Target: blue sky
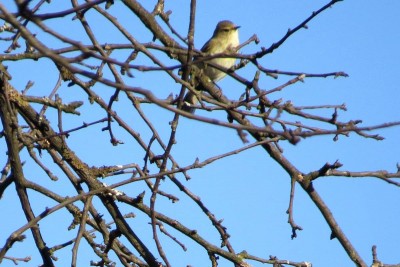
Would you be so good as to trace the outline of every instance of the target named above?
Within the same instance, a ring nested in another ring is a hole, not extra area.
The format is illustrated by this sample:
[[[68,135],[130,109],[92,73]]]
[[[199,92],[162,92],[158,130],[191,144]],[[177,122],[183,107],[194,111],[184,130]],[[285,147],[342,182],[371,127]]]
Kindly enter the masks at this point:
[[[260,60],[264,67],[288,71],[315,73],[343,71],[349,74],[349,78],[310,78],[269,97],[273,99],[291,100],[296,106],[346,103],[348,111],[339,113],[339,120],[362,119],[365,126],[400,120],[400,94],[398,80],[400,69],[400,33],[398,29],[400,13],[400,1],[353,1],[340,2],[324,12],[308,24],[308,29],[301,29],[272,54]],[[295,240],[290,239],[291,231],[286,214],[289,198],[290,178],[261,148],[254,148],[189,173],[192,179],[184,184],[201,198],[218,219],[223,219],[237,253],[244,249],[250,253],[267,259],[271,254],[281,259],[312,262],[314,266],[354,266],[336,239],[330,240],[330,230],[320,213],[303,191],[297,187],[294,209],[295,221],[304,228]],[[398,188],[374,178],[355,178],[329,177],[316,180],[314,186],[331,209],[341,227],[368,265],[372,263],[371,246],[377,245],[379,259],[386,263],[400,263],[398,248],[400,237],[398,229],[400,213]],[[211,35],[217,22],[227,18],[240,26],[240,37],[242,42],[256,33],[261,43],[246,46],[241,53],[252,53],[279,40],[289,28],[293,28],[329,1],[246,1],[209,1],[198,1],[196,20],[195,46],[199,49]],[[335,142],[332,135],[303,140],[297,145],[281,144],[285,155],[304,173],[321,168],[327,162],[332,163],[338,160],[343,164],[342,170],[359,171],[385,170],[396,172],[396,163],[400,162],[398,138],[400,131],[398,127],[376,131],[387,139],[380,142],[352,134]],[[172,152],[181,167],[193,163],[197,157],[202,160],[243,146],[235,131],[182,118],[179,123],[177,143]],[[99,166],[115,164],[142,163],[143,153],[128,135],[115,126],[116,134],[126,144],[114,147],[108,142],[109,136],[100,129],[106,125],[99,125],[70,136],[68,140],[79,156],[91,165]],[[166,181],[160,188],[181,198],[175,205],[161,198],[157,206],[162,212],[176,218],[218,244],[219,237],[201,211],[183,196],[180,191]],[[18,63],[5,62],[13,76],[12,85],[22,90],[29,79],[36,83],[30,92],[40,96],[47,95],[57,81],[56,71],[51,62],[41,60]],[[207,254],[196,245],[174,232],[189,247],[186,253],[169,239],[161,239],[174,266],[209,266]],[[0,247],[8,235],[23,224],[24,218],[12,186],[0,201],[0,210],[10,215],[0,221]],[[86,96],[75,87],[68,87],[64,84],[60,93],[64,101],[79,99],[85,102],[81,116],[65,116],[65,130],[106,116],[104,112],[88,103]],[[62,211],[41,222],[49,246],[64,242],[76,235],[77,229],[66,232],[71,219]],[[170,93],[178,94],[180,87],[165,76],[151,76],[160,74],[134,72],[135,78],[127,81],[131,85],[148,88],[160,97],[167,97]],[[152,37],[127,11],[121,2],[117,1],[110,11],[141,42],[150,42]],[[59,171],[60,182],[52,182],[30,162],[26,152],[21,157],[27,161],[25,176],[51,188],[63,195],[73,195],[74,191],[64,183],[65,179]],[[166,9],[171,9],[170,23],[183,35],[187,32],[189,1],[166,1]],[[154,107],[144,106],[144,110],[164,139],[168,138],[173,114]],[[129,103],[123,97],[115,106],[118,113],[141,132],[143,138],[147,141],[151,134],[145,129]],[[32,236],[27,232],[27,240],[14,246],[9,255],[23,257],[30,254],[33,260],[26,266],[38,266],[41,262],[37,252],[32,249]],[[227,96],[237,99],[243,92],[243,87],[227,77],[218,84]],[[144,238],[150,240],[148,218],[135,211],[138,217],[131,222]],[[97,33],[101,41],[112,43],[121,41],[121,36],[114,34],[111,27],[104,26]],[[262,75],[259,86],[267,90],[284,83],[292,77],[281,76],[276,80]],[[81,38],[78,22],[67,21],[75,30],[65,30],[65,25],[57,23],[49,25],[55,29],[63,29],[63,33],[72,38]],[[38,213],[56,204],[30,192],[34,203],[34,211]],[[133,184],[120,189],[134,197],[145,189],[144,185]],[[70,264],[71,249],[56,254],[60,259],[58,267]],[[83,243],[80,250],[80,266],[87,266],[91,258],[84,252],[90,249]],[[250,67],[237,71],[240,75],[252,79],[255,69]],[[99,86],[96,90],[104,97],[114,92],[108,88]],[[96,15],[88,13],[91,24],[96,25]],[[51,42],[44,33],[39,33],[39,39]],[[6,43],[0,42],[0,54],[7,48]],[[4,139],[0,139],[0,150],[6,149]],[[11,262],[3,261],[2,266],[14,266]],[[111,184],[125,176],[104,182]],[[52,162],[45,153],[42,161]],[[206,112],[198,111],[198,115],[211,116]],[[145,7],[151,7],[154,1],[148,1]],[[55,118],[56,114],[49,112],[48,118]],[[220,266],[229,266],[221,259]],[[6,157],[0,156],[2,166]],[[174,63],[165,59],[166,65]],[[262,265],[249,261],[254,266]]]

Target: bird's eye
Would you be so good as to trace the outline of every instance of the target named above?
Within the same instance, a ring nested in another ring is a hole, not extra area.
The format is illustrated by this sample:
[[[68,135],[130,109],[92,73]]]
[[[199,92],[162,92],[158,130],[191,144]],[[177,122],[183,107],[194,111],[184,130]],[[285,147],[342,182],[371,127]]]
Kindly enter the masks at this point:
[[[229,29],[223,29],[224,32],[229,32]]]

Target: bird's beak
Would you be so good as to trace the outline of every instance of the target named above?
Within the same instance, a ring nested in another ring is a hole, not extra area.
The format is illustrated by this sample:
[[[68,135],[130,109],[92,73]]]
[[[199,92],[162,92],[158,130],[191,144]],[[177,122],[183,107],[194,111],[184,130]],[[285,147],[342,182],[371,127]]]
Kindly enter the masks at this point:
[[[235,26],[234,29],[236,30],[240,28],[242,26]]]

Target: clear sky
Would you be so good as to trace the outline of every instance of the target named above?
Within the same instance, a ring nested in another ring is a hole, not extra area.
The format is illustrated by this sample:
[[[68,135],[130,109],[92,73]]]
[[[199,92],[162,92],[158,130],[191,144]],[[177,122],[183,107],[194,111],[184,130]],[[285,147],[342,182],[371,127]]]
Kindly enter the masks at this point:
[[[400,120],[400,88],[398,80],[400,69],[400,33],[399,29],[400,1],[377,1],[345,0],[328,9],[291,37],[277,50],[260,61],[265,68],[296,72],[319,73],[343,71],[349,74],[349,78],[311,78],[269,97],[273,100],[290,100],[297,106],[346,103],[348,110],[339,112],[339,120],[363,119],[363,126]],[[289,198],[290,178],[260,147],[216,162],[204,168],[189,172],[192,179],[185,183],[211,210],[231,234],[231,241],[237,252],[243,250],[266,259],[271,255],[294,261],[310,261],[316,267],[354,266],[337,240],[330,240],[330,230],[318,210],[303,191],[297,187],[294,208],[295,221],[304,228],[293,241],[290,237],[291,233],[286,214]],[[400,263],[399,243],[400,199],[399,189],[375,178],[355,178],[332,177],[315,180],[314,185],[331,210],[343,230],[368,265],[372,263],[371,246],[377,245],[379,259],[386,263]],[[278,41],[290,28],[294,28],[329,1],[305,1],[293,0],[283,1],[261,0],[247,1],[197,1],[195,44],[199,49],[211,35],[218,20],[229,19],[241,26],[240,37],[243,42],[256,33],[261,43],[248,45],[240,52],[253,53]],[[304,173],[321,168],[327,162],[332,163],[338,160],[344,165],[340,170],[359,171],[387,170],[394,173],[400,158],[400,127],[375,131],[386,138],[382,141],[363,138],[354,134],[334,142],[333,135],[302,140],[298,145],[281,144],[285,155]],[[176,145],[172,152],[181,167],[193,163],[197,157],[202,160],[243,146],[235,131],[182,118],[179,124]],[[108,142],[109,136],[100,129],[106,125],[101,125],[70,136],[69,140],[79,156],[92,165],[142,163],[143,154],[124,132],[116,130],[118,137],[126,143],[115,148]],[[45,60],[18,63],[5,62],[13,76],[12,84],[21,91],[30,79],[36,82],[30,93],[41,96],[49,93],[57,81],[52,64]],[[166,182],[161,189],[176,195],[183,200],[175,204],[162,200],[158,205],[159,209],[169,215],[180,219],[189,226],[218,244],[219,237],[201,211],[187,200],[176,188]],[[0,248],[10,233],[25,222],[12,186],[0,201],[0,209],[5,216],[0,220]],[[173,266],[209,266],[209,258],[199,247],[178,235],[189,248],[185,253],[173,242],[164,239],[166,250],[171,256]],[[104,117],[104,112],[96,113],[87,101],[87,97],[74,88],[63,85],[62,96],[65,101],[80,99],[85,102],[81,117],[67,116],[64,122],[67,130]],[[45,219],[40,225],[47,228],[45,238],[49,246],[64,242],[76,235],[77,229],[64,233],[70,222],[63,212],[57,212],[52,219]],[[149,73],[134,73],[135,77],[130,84],[150,89],[159,97],[167,97],[170,93],[178,94],[180,87],[171,81],[151,78]],[[110,10],[140,42],[150,42],[152,37],[145,28],[135,28],[136,22],[119,0]],[[170,22],[183,35],[187,33],[189,1],[166,1],[166,10],[171,8]],[[143,108],[164,139],[169,136],[172,113],[149,107]],[[37,252],[32,249],[32,236],[27,232],[27,241],[16,243],[9,255],[23,257],[31,254],[33,260],[25,266],[38,266],[41,262]],[[36,167],[28,165],[26,171],[28,177],[48,186],[60,187],[58,193],[66,195],[74,195],[72,188],[62,190],[62,185],[52,182]],[[237,98],[243,93],[243,88],[229,77],[218,83],[228,97]],[[260,86],[267,90],[285,82],[293,77],[280,76],[277,80],[262,75]],[[105,26],[98,33],[101,41],[111,43],[120,41],[121,37]],[[147,218],[134,211],[138,216],[134,223],[137,230],[147,236],[145,231],[150,231]],[[122,98],[115,109],[125,118],[131,116],[131,105]],[[56,204],[37,197],[34,211],[38,213]],[[59,266],[69,265],[71,248],[55,254],[60,258]],[[83,243],[80,252],[80,266],[88,266],[91,259],[85,253],[87,246]],[[135,197],[144,190],[145,186],[132,186],[120,189]],[[250,79],[254,76],[254,67],[240,69],[237,73]],[[65,35],[79,39],[79,32],[63,30]],[[0,42],[0,55],[8,47],[8,43]],[[0,139],[0,151],[5,149],[4,139]],[[10,261],[3,261],[2,266],[14,266]],[[102,87],[104,96],[113,92]],[[4,151],[0,156],[0,164],[4,165]],[[146,7],[151,7],[155,1],[146,1]],[[198,115],[209,116],[207,112],[198,111]],[[219,266],[229,266],[222,259]],[[56,29],[64,25],[49,24]],[[254,267],[262,264],[249,261]],[[144,140],[150,133],[142,132]],[[43,155],[44,160],[49,160],[48,155]],[[50,66],[49,74],[44,74]],[[104,181],[110,184],[116,181]]]

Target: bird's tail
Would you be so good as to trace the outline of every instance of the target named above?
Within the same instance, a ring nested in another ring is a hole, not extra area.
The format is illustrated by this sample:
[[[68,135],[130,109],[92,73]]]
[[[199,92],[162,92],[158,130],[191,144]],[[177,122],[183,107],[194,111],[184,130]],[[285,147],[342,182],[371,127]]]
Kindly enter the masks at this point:
[[[184,102],[182,106],[182,110],[186,112],[188,112],[192,114],[194,113],[196,108],[193,106],[196,105],[198,103],[198,99],[197,99],[196,95],[189,91],[185,96],[184,98]]]

